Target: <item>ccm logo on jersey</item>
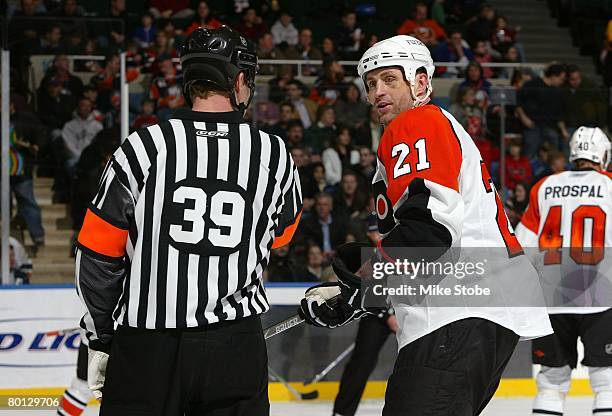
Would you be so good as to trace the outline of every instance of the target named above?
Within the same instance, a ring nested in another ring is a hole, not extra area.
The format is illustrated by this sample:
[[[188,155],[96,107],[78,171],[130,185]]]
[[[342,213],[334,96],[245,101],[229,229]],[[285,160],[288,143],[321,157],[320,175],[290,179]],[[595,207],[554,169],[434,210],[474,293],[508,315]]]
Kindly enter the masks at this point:
[[[561,186],[545,187],[545,199],[551,198],[570,197],[586,197],[593,198],[591,197],[604,198],[601,190],[601,186],[574,185],[572,186],[567,185],[565,186]]]
[[[211,137],[227,137],[229,132],[217,131],[216,131],[196,130],[196,135],[198,136]]]

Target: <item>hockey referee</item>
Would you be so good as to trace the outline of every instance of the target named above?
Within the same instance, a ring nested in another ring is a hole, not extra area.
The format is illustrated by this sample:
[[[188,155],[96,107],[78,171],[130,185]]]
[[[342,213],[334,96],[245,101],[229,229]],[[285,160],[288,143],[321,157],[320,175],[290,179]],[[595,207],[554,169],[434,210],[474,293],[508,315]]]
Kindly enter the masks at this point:
[[[100,416],[269,415],[267,353],[259,316],[269,308],[261,277],[272,249],[289,243],[301,216],[302,199],[297,170],[281,138],[251,128],[242,118],[254,92],[257,58],[254,46],[238,33],[226,27],[212,30],[200,28],[191,33],[181,51],[185,99],[193,108],[178,110],[171,120],[133,132],[114,154],[104,173],[98,191],[87,212],[79,237],[76,261],[76,287],[87,311],[81,322],[89,347],[88,383],[101,403]]]

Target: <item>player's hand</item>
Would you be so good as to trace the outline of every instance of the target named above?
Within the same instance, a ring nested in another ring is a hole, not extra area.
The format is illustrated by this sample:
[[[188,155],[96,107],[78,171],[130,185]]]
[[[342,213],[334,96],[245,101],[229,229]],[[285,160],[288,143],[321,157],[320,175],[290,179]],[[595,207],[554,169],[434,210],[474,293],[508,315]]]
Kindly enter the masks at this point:
[[[98,401],[102,401],[102,391],[105,381],[106,369],[109,355],[103,352],[89,349],[88,358],[88,385],[94,396]]]
[[[315,326],[322,327],[333,328],[344,325],[355,319],[359,319],[366,312],[352,308],[342,297],[341,294],[340,284],[335,282],[330,282],[314,286],[310,288],[306,291],[304,299],[302,299],[298,313],[307,323]]]

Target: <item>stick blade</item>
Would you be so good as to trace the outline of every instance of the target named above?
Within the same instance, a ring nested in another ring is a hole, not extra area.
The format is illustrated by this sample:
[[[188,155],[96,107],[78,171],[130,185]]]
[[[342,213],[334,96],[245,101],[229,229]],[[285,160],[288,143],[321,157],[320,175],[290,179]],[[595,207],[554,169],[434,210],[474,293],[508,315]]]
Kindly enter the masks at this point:
[[[301,396],[302,400],[313,400],[319,397],[319,393],[317,390],[313,390],[315,391],[305,393],[301,393]]]

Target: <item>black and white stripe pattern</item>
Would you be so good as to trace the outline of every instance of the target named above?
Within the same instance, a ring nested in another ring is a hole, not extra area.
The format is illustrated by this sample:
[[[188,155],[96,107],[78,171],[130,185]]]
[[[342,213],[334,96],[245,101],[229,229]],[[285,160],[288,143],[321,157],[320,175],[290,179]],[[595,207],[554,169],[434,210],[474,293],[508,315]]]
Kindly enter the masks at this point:
[[[301,210],[302,200],[298,174],[288,151],[280,138],[251,128],[237,113],[199,113],[183,110],[169,121],[132,133],[114,155],[112,168],[106,170],[93,206],[103,209],[110,180],[116,176],[134,198],[134,223],[129,225],[129,236],[126,246],[127,263],[122,293],[113,309],[113,318],[121,325],[148,329],[196,327],[261,313],[270,309],[261,280],[275,236],[281,236],[285,228],[292,225]],[[77,264],[87,253],[78,254]],[[94,318],[86,328],[92,330]]]

